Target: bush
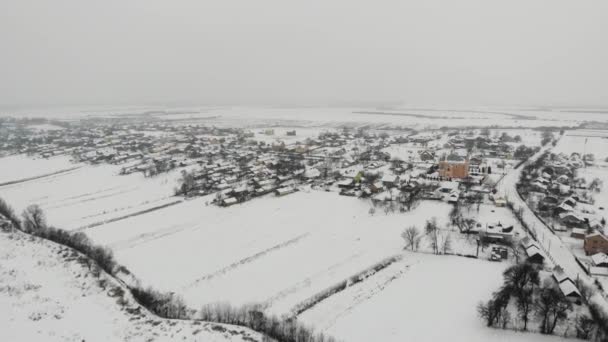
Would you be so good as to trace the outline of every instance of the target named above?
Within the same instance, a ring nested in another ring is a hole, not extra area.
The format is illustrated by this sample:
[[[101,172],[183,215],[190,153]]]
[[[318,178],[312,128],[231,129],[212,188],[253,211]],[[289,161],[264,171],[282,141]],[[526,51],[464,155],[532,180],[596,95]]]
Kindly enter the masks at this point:
[[[211,321],[220,323],[241,325],[264,334],[270,338],[280,342],[332,342],[336,339],[320,334],[315,334],[312,329],[301,324],[294,319],[282,319],[275,316],[266,316],[262,311],[261,307],[257,305],[250,305],[237,308],[226,303],[218,303],[204,306],[200,310],[200,319],[206,321]]]
[[[139,287],[131,288],[131,292],[135,299],[142,305],[157,315],[161,317],[173,319],[185,319],[190,317],[190,311],[185,304],[182,298],[171,293],[166,293],[155,290],[151,288],[144,289]]]
[[[16,228],[20,228],[21,226],[20,221],[18,217],[15,213],[11,206],[7,205],[9,204],[1,198],[0,199],[0,215],[3,216],[11,222]]]

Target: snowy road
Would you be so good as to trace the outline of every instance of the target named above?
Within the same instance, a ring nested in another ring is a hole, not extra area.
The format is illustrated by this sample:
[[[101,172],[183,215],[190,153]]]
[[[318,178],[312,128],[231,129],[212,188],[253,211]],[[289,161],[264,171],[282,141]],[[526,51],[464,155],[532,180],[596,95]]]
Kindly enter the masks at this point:
[[[509,201],[513,203],[515,210],[521,209],[522,213],[522,217],[537,237],[540,246],[548,257],[547,262],[551,263],[555,266],[560,266],[564,271],[572,280],[581,279],[590,284],[593,283],[593,279],[586,274],[576,261],[574,256],[570,250],[557,235],[538,218],[516,191],[516,186],[524,166],[538,159],[545,152],[551,150],[551,145],[549,144],[516,169],[512,169],[496,186],[499,194],[504,194],[505,198]],[[597,302],[608,312],[608,303],[602,295],[597,295],[592,299]]]

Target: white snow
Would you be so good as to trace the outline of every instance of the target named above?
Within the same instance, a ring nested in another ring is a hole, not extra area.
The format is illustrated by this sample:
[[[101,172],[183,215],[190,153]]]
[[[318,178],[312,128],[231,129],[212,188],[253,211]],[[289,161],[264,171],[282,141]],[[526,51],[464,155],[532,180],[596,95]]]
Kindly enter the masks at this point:
[[[0,232],[0,308],[0,341],[22,342],[31,341],[100,341],[172,341],[181,340],[207,342],[262,341],[261,335],[245,328],[201,322],[169,320],[161,319],[149,313],[138,305],[128,294],[124,295],[125,302],[124,306],[118,303],[118,298],[112,294],[120,285],[102,272],[100,278],[93,276],[86,266],[78,262],[68,250],[56,244],[17,233]],[[214,331],[213,327],[224,328],[224,332]],[[139,314],[126,311],[127,307],[131,310],[139,310]],[[98,279],[102,279],[106,284],[101,285]]]

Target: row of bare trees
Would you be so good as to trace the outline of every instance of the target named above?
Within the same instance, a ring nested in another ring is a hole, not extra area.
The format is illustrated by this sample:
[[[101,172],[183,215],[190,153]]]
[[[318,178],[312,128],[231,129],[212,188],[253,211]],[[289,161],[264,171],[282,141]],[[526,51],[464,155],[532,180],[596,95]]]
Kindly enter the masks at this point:
[[[403,231],[401,235],[405,243],[405,248],[414,251],[419,250],[423,237],[427,238],[430,246],[434,254],[445,254],[451,252],[452,246],[452,241],[450,233],[446,231],[442,231],[439,226],[435,217],[433,217],[425,222],[424,229],[424,234],[415,226],[410,226]]]

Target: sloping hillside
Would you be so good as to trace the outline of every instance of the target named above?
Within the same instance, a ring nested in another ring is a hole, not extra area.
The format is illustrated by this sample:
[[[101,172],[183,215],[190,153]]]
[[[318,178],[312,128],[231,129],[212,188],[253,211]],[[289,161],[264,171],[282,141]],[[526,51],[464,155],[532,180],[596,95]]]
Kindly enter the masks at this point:
[[[113,279],[89,266],[85,258],[65,247],[20,233],[0,232],[0,309],[0,341],[152,341],[196,341],[215,342],[262,341],[262,336],[248,329],[233,326],[199,322],[159,319],[143,308]]]

